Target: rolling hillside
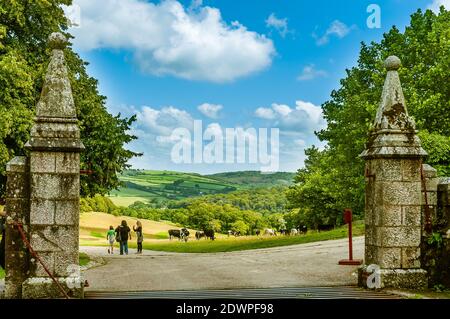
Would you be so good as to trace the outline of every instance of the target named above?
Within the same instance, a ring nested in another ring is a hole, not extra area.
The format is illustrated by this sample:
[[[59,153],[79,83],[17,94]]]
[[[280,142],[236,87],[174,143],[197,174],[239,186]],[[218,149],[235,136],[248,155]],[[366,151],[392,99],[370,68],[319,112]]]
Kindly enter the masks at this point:
[[[286,173],[264,174],[255,171],[241,172],[232,172],[209,175],[202,175],[194,173],[187,173],[168,171],[136,170],[127,170],[120,176],[120,180],[124,182],[125,186],[118,190],[111,192],[110,198],[116,205],[123,206],[128,206],[137,201],[149,202],[171,200],[175,200],[206,195],[219,194],[223,194],[242,189],[269,187],[280,185],[289,185],[293,179],[294,173]]]

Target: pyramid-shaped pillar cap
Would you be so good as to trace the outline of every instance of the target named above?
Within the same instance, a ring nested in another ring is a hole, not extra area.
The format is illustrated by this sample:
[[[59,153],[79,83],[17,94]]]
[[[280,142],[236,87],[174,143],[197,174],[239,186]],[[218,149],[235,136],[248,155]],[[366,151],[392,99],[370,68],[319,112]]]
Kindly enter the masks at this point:
[[[52,50],[50,62],[47,69],[41,94],[40,99],[36,107],[36,114],[38,118],[68,118],[72,119],[76,118],[76,110],[72,94],[71,84],[68,75],[67,69],[65,65],[64,50],[68,42],[65,36],[61,33],[57,32],[50,35],[48,39],[48,47]]]
[[[398,130],[410,130],[415,131],[415,124],[412,118],[409,117],[398,72],[398,70],[401,66],[401,60],[396,56],[390,56],[385,60],[384,64],[387,71],[386,79],[384,85],[380,104],[378,108],[374,124],[374,129],[377,130],[383,129]]]
[[[384,63],[387,73],[380,102],[368,142],[366,146],[366,150],[360,156],[364,158],[387,157],[424,157],[428,154],[423,150],[415,128],[415,122],[408,114],[406,103],[402,88],[398,71],[401,66],[401,60],[396,56],[389,56]]]

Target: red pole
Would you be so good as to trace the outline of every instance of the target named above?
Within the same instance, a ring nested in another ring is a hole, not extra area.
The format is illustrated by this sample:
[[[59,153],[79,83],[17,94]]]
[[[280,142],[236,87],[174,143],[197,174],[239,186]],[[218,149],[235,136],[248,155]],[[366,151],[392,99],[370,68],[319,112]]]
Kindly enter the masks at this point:
[[[349,259],[347,260],[341,260],[339,261],[339,265],[360,265],[362,264],[362,260],[353,260],[353,256],[352,237],[352,212],[349,208],[344,211],[344,222],[348,224],[348,228],[349,248]]]
[[[352,261],[353,259],[352,242],[352,222],[351,220],[348,224],[349,231],[348,229],[349,235],[349,260]]]

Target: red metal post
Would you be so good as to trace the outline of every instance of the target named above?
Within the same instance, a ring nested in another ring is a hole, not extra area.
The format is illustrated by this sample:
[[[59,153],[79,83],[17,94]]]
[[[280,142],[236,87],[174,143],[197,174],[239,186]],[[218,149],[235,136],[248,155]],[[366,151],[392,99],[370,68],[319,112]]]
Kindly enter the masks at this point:
[[[352,261],[353,259],[352,242],[352,222],[351,219],[349,223],[348,222],[349,242],[349,260]]]
[[[341,260],[339,261],[339,265],[360,265],[362,264],[362,260],[353,260],[353,256],[352,237],[352,212],[349,208],[344,211],[344,222],[348,224],[349,247],[349,259],[347,260]]]

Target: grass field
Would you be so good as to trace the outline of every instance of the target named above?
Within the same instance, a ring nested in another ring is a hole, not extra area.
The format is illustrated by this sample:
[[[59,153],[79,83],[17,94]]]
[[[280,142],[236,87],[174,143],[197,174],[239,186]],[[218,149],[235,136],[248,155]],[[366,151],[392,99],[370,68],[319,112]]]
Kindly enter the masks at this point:
[[[227,193],[235,190],[259,187],[269,187],[279,185],[288,185],[292,182],[293,173],[262,174],[258,172],[233,172],[210,175],[202,175],[194,173],[187,173],[168,171],[136,170],[128,170],[118,177],[126,186],[111,192],[110,197],[114,204],[121,206],[128,206],[137,201],[147,202],[155,200],[180,199],[210,194]]]
[[[187,243],[176,240],[170,241],[166,237],[164,232],[159,232],[164,228],[169,229],[170,225],[159,223],[159,229],[150,231],[153,236],[144,235],[145,239],[143,244],[143,248],[149,250],[186,253],[207,253],[224,252],[284,246],[344,238],[347,236],[347,226],[339,228],[329,231],[323,232],[309,231],[306,235],[292,236],[278,236],[274,237],[256,236],[229,237],[220,233],[217,239],[213,241],[202,239],[197,241],[192,235]],[[80,239],[80,245],[91,246],[106,246],[105,240],[91,237],[85,237]],[[364,225],[361,221],[354,224],[353,230],[354,236],[359,236],[364,234]],[[157,222],[145,221],[144,230]],[[132,248],[136,248],[135,240],[131,240],[128,245]],[[91,228],[83,228],[86,230],[91,230]],[[158,239],[158,233],[162,235]],[[195,231],[191,231],[191,235]]]

